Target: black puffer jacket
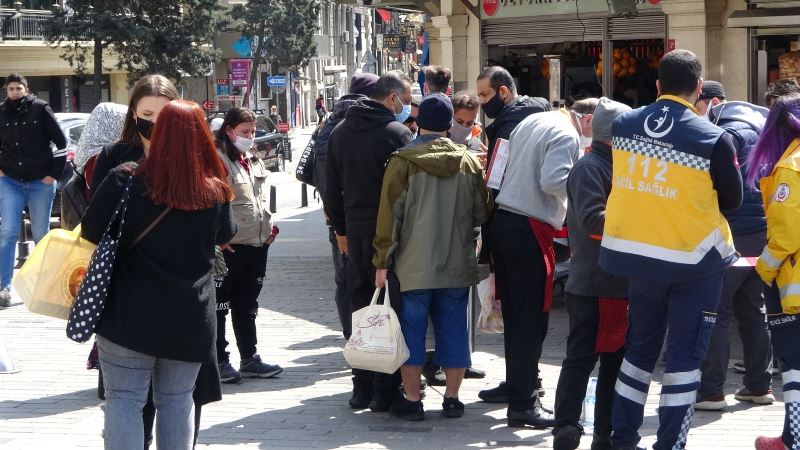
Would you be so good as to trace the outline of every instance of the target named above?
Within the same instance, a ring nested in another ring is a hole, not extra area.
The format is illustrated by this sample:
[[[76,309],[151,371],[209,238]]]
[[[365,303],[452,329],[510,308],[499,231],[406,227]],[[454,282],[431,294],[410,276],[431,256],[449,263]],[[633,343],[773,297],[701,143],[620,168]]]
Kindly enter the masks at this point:
[[[53,142],[58,150],[67,147],[66,139],[49,104],[30,93],[22,98],[17,109],[12,108],[9,99],[0,104],[0,169],[7,176],[23,181],[37,180],[49,176],[59,180],[62,173],[65,161],[54,157],[49,143]]]
[[[326,189],[326,168],[328,152],[328,143],[330,136],[334,129],[340,122],[344,120],[348,109],[355,104],[358,100],[368,98],[360,94],[350,94],[342,97],[338,100],[334,106],[333,112],[328,116],[322,129],[318,131],[314,137],[314,152],[315,156],[313,174],[313,182],[319,192],[321,197],[324,198]]]
[[[539,97],[518,96],[515,100],[504,106],[502,110],[491,124],[487,126],[485,130],[488,140],[488,158],[491,160],[495,145],[496,140],[500,138],[505,139],[509,139],[511,133],[520,122],[530,115],[536,113],[549,111],[552,109],[549,103],[546,99]]]

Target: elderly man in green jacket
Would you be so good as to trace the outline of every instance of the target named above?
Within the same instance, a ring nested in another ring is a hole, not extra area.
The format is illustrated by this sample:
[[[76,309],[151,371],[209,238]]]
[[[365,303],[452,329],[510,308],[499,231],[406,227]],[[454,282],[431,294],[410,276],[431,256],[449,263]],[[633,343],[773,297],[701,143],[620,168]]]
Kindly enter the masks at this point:
[[[383,288],[389,268],[396,273],[402,294],[401,327],[411,356],[400,369],[407,398],[391,407],[394,414],[406,420],[424,420],[424,411],[420,396],[420,380],[425,357],[425,340],[429,315],[434,326],[436,347],[434,364],[445,367],[446,388],[442,414],[450,418],[462,417],[465,407],[457,398],[466,367],[471,366],[467,327],[467,310],[469,287],[479,282],[475,243],[476,229],[485,221],[492,210],[492,201],[484,181],[481,163],[465,146],[456,144],[445,136],[452,123],[453,109],[450,100],[442,94],[431,94],[420,102],[417,120],[420,131],[419,137],[392,155],[385,171],[374,243],[376,254],[373,260],[376,269],[376,285]]]

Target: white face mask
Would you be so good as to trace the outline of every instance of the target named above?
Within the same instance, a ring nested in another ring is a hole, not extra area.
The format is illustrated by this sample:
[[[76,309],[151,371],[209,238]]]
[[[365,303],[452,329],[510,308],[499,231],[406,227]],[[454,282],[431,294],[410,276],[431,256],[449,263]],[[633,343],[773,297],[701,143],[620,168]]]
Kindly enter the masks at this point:
[[[591,146],[592,138],[584,136],[582,126],[581,119],[584,115],[573,111],[573,113],[575,116],[575,122],[577,123],[579,135],[580,143],[580,149],[582,150],[586,148]]]
[[[254,141],[253,139],[250,139],[239,136],[235,136],[235,140],[233,142],[234,145],[239,152],[244,153],[248,151],[253,147]]]
[[[450,132],[450,137],[455,143],[460,144],[467,144],[471,136],[472,127],[464,127],[457,122],[458,121],[453,120],[451,126]]]

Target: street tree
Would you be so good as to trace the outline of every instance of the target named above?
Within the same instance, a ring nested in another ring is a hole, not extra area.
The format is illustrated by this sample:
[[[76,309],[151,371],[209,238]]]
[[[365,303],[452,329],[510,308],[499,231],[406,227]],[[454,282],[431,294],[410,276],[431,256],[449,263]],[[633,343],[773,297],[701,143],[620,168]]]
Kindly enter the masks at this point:
[[[251,0],[244,4],[234,5],[230,12],[230,16],[235,22],[235,28],[251,41],[253,62],[244,99],[244,105],[248,106],[250,96],[257,79],[257,69],[259,64],[276,64],[280,70],[290,70],[306,66],[312,57],[316,56],[316,44],[313,37],[316,33],[320,6],[318,0]]]
[[[117,58],[116,68],[128,71],[129,83],[146,73],[159,73],[176,80],[186,75],[197,76],[206,74],[220,53],[211,47],[226,19],[218,11],[217,0],[176,0],[167,2],[160,0],[70,0],[66,7],[57,10],[45,26],[49,42],[63,50],[61,55],[78,74],[86,74],[91,58],[95,100],[100,103],[104,55],[113,55]]]

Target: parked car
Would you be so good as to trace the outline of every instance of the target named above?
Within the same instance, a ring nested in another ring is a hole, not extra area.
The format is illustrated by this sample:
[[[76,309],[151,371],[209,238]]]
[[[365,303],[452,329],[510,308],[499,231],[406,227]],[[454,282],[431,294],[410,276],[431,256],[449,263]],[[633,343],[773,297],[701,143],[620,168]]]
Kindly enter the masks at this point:
[[[73,172],[72,165],[68,163],[73,159],[79,141],[89,117],[88,113],[56,113],[55,116],[66,138],[67,146],[63,149],[57,149],[53,148],[54,158],[61,158],[64,162],[64,170],[58,182],[58,189],[53,204],[51,216],[56,217],[60,217],[61,213],[61,194],[60,187],[73,176]]]
[[[288,126],[284,123],[280,123],[276,124],[263,110],[256,110],[256,130],[254,142],[256,148],[255,152],[265,163],[268,169],[274,172],[281,171],[285,171],[285,165],[287,161],[292,162],[292,156],[291,144],[288,134]],[[212,119],[225,116],[225,112],[216,112],[209,115],[208,119],[209,125]]]

